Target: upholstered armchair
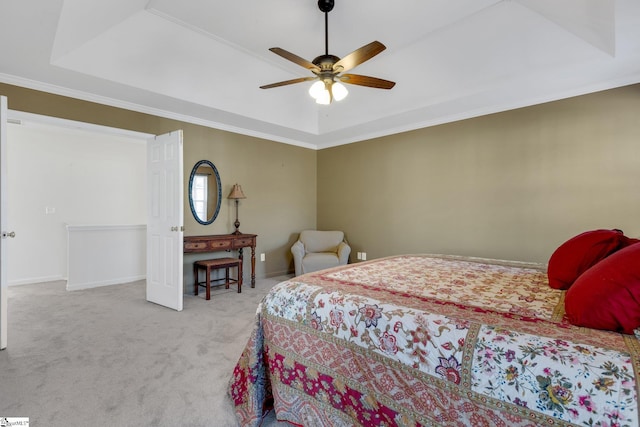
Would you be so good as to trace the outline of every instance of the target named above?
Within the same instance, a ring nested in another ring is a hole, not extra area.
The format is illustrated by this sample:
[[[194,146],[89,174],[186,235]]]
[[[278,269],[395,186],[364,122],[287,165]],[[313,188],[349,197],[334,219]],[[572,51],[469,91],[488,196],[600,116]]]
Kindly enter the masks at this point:
[[[298,241],[292,246],[291,251],[293,255],[295,271],[296,276],[307,273],[341,265],[347,265],[351,248],[346,242],[342,231],[331,231],[305,230],[300,233]]]

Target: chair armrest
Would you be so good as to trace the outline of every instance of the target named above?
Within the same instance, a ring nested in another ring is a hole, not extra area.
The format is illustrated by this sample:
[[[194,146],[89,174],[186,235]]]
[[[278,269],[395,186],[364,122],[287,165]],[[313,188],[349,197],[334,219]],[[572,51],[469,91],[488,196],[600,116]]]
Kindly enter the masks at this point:
[[[295,275],[298,276],[302,274],[302,260],[305,254],[304,244],[299,240],[293,244],[291,248],[291,252],[293,256],[295,272]]]
[[[338,246],[337,253],[339,260],[339,264],[341,265],[345,265],[348,263],[351,250],[350,246],[345,242],[341,242]]]

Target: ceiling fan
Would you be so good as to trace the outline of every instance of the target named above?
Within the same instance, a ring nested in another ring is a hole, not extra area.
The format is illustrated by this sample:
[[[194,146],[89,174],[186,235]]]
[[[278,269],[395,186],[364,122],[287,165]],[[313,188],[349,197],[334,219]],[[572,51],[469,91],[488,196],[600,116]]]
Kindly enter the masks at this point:
[[[325,15],[325,54],[317,57],[311,62],[304,59],[279,47],[270,48],[269,50],[274,53],[311,71],[315,76],[298,78],[261,86],[261,90],[314,80],[316,81],[309,90],[310,95],[315,98],[318,104],[330,104],[334,99],[339,101],[346,97],[348,90],[339,82],[382,89],[390,89],[394,87],[395,82],[373,77],[354,74],[343,74],[375,56],[387,48],[378,41],[374,41],[350,53],[342,59],[328,53],[328,13],[334,8],[334,0],[318,0],[318,7]]]

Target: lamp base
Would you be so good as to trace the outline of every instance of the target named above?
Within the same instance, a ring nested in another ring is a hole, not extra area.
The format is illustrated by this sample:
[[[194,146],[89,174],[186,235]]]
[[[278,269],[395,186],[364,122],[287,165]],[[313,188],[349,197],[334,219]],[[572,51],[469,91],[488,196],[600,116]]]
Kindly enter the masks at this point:
[[[231,234],[237,235],[242,234],[239,230],[240,223],[238,219],[238,206],[239,202],[238,199],[235,199],[236,214],[236,218],[234,224],[236,230]]]

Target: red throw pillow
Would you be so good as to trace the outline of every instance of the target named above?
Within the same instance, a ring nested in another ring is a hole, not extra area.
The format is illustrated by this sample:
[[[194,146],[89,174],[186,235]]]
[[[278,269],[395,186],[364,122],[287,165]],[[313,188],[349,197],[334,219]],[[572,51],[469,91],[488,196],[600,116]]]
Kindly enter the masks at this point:
[[[549,260],[547,273],[550,287],[557,289],[568,289],[582,273],[595,264],[626,245],[626,238],[620,230],[609,230],[601,229],[582,233],[566,241],[554,251]]]
[[[640,327],[640,244],[633,244],[611,255],[590,268],[580,276],[566,293],[565,302],[565,309],[568,320],[575,325],[599,329],[609,330],[632,334],[634,329]]]

